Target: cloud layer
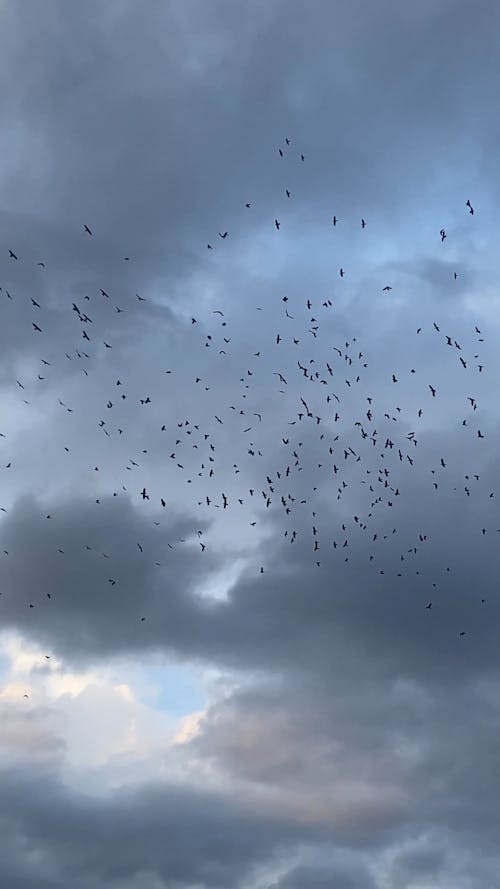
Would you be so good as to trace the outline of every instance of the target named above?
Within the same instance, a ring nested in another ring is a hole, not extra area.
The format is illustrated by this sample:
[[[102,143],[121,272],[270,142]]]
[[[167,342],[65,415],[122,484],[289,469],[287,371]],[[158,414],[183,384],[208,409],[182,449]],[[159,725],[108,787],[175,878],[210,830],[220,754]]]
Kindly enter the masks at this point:
[[[9,87],[1,101],[0,318],[1,395],[0,654],[0,883],[15,889],[354,889],[485,889],[498,875],[497,815],[498,557],[498,265],[496,249],[498,8],[447,0],[398,9],[388,2],[253,3],[248,9],[230,2],[69,5],[55,2],[3,5],[0,64]]]

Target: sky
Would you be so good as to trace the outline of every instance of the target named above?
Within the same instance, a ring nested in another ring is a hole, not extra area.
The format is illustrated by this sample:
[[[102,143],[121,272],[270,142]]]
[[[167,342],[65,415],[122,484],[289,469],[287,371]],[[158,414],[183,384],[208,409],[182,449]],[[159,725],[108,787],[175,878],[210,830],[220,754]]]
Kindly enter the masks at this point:
[[[500,308],[496,220],[499,195],[497,94],[500,9],[496,3],[290,0],[75,3],[29,0],[0,3],[0,70],[5,87],[0,102],[0,885],[20,889],[488,889],[498,885],[499,681],[499,434]]]

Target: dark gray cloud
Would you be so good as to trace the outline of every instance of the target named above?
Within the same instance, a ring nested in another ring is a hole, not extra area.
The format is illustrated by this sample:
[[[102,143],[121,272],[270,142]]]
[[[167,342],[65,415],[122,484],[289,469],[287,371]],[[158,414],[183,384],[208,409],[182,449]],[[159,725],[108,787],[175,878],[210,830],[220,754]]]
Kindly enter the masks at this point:
[[[166,628],[185,636],[185,625],[193,622],[193,613],[201,619],[205,605],[194,597],[202,582],[218,565],[209,552],[201,553],[199,530],[203,536],[204,523],[195,528],[191,519],[180,517],[155,527],[151,518],[146,522],[121,491],[121,497],[104,499],[98,503],[73,501],[59,508],[54,518],[41,505],[27,500],[20,503],[10,518],[10,528],[4,538],[4,618],[34,638],[40,638],[67,656],[98,655],[159,645]],[[188,547],[189,556],[183,558],[179,551]]]
[[[365,869],[360,867],[344,868],[318,867],[301,865],[295,868],[286,874],[284,878],[269,889],[297,889],[305,885],[313,889],[354,889],[359,886],[363,889],[370,889],[375,885],[371,877],[366,873]]]
[[[105,800],[68,791],[53,774],[28,773],[15,770],[10,774],[2,774],[2,810],[3,840],[7,854],[2,863],[3,877],[23,889],[33,885],[34,863],[38,866],[38,885],[49,888],[67,885],[100,887],[145,885],[149,887],[164,884],[179,887],[198,885],[225,887],[244,884],[257,864],[304,838],[312,838],[312,830],[284,819],[279,821],[221,794],[161,783],[140,788],[121,790]]]

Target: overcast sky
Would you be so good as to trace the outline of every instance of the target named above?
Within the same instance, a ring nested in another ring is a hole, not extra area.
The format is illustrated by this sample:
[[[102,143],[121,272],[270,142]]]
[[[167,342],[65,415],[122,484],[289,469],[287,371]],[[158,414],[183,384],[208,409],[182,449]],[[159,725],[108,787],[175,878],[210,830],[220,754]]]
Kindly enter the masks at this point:
[[[1,2],[0,8],[0,388],[0,886],[17,889],[484,889],[498,886],[499,680],[500,409],[498,403],[500,314],[497,215],[500,194],[498,101],[500,10],[496,2],[359,0],[180,0],[176,2]]]

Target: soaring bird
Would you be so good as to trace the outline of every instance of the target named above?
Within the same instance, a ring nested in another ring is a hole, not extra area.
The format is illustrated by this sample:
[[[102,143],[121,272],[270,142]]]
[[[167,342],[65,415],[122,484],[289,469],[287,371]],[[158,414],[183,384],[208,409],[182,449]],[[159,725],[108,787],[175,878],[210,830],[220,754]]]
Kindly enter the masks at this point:
[[[93,233],[92,232],[88,226],[85,223],[83,227],[85,232],[92,236]]]

